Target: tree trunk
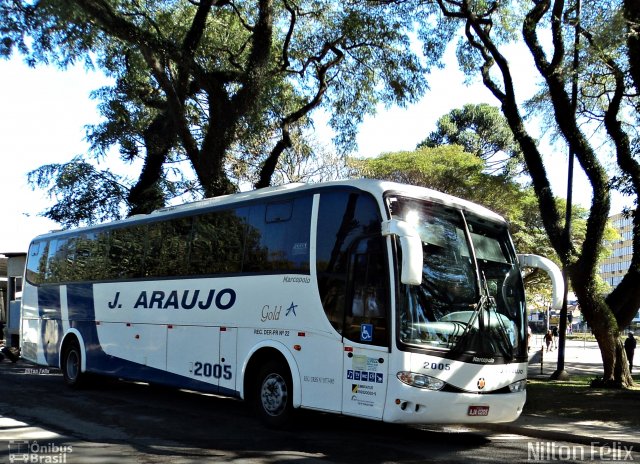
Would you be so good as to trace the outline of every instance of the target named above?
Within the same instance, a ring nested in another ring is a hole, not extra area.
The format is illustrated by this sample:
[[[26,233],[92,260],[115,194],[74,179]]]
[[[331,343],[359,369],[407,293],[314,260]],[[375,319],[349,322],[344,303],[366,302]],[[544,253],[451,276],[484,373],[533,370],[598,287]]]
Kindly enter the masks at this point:
[[[209,127],[201,149],[193,153],[189,153],[189,157],[199,182],[203,189],[204,195],[207,198],[235,193],[237,189],[235,187],[229,179],[225,167],[225,163],[227,150],[231,147],[237,130],[238,119],[230,117],[228,118],[220,118],[212,121]]]
[[[593,386],[614,387],[620,388],[629,386],[633,383],[620,334],[620,329],[615,316],[603,296],[598,293],[593,274],[586,272],[580,265],[575,265],[569,268],[569,275],[584,317],[591,327],[601,352],[603,364],[603,376],[592,383]]]
[[[603,360],[603,370],[604,368],[603,376],[601,380],[606,384],[614,382],[615,378],[614,379],[617,358],[616,353],[616,344],[614,335],[605,331],[597,330],[593,331],[599,346]]]
[[[289,129],[283,129],[282,137],[274,147],[269,156],[265,161],[260,172],[259,180],[255,183],[254,188],[258,189],[268,187],[271,185],[271,180],[277,166],[277,164],[281,154],[292,145],[288,130]]]
[[[592,382],[592,386],[597,387],[622,388],[627,388],[633,385],[630,369],[623,342],[620,338],[619,334],[609,333],[596,336],[603,359],[604,372],[602,378],[596,379]]]
[[[616,369],[617,371],[614,377],[620,379],[621,385],[623,387],[631,387],[633,384],[633,380],[630,369],[629,363],[624,346],[624,342],[619,336],[616,342]]]
[[[128,199],[130,211],[128,215],[141,214],[147,214],[164,206],[165,200],[163,191],[159,183],[162,177],[162,169],[169,152],[176,141],[176,132],[169,116],[165,112],[155,118],[145,131],[144,138],[146,153],[145,162],[137,183],[131,189]]]

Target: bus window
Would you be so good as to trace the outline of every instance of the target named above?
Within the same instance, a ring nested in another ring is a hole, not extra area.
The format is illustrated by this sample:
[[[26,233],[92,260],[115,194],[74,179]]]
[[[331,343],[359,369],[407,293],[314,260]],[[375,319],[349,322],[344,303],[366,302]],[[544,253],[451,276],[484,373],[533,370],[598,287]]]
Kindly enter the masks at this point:
[[[384,346],[388,345],[387,328],[387,318],[389,302],[388,290],[389,280],[387,272],[386,261],[385,243],[384,239],[376,237],[362,240],[357,244],[355,251],[351,257],[350,280],[353,284],[351,294],[351,307],[347,314],[347,320],[345,326],[345,336],[354,341]],[[363,327],[368,329],[363,331]]]
[[[53,283],[70,281],[72,277],[75,248],[75,239],[63,239],[52,240],[50,245],[45,276],[45,282],[49,283]]]
[[[94,281],[108,278],[106,261],[108,248],[108,232],[85,233],[81,234],[76,238],[76,246],[73,279],[75,281]]]
[[[266,205],[265,220],[266,224],[278,222],[288,221],[292,218],[293,205],[293,201],[287,201],[285,202],[273,202]]]
[[[153,223],[148,225],[147,245],[144,263],[145,275],[153,277],[178,276],[188,274],[189,243],[191,237],[192,217],[186,217]]]
[[[211,212],[194,217],[193,232],[188,273],[192,275],[205,275],[239,273],[242,269],[242,252],[245,239],[245,231],[248,212],[248,208],[239,208],[235,210]]]
[[[344,324],[347,296],[347,275],[349,264],[349,252],[352,246],[359,237],[372,234],[380,230],[381,217],[376,202],[369,195],[344,191],[338,191],[321,194],[317,225],[317,261],[318,285],[320,296],[325,313],[332,326],[340,333],[344,333]]]
[[[110,243],[108,255],[109,259],[109,275],[113,278],[134,278],[142,276],[142,259],[144,253],[146,234],[146,226],[142,225],[118,229],[112,229],[110,233]]]
[[[278,202],[251,206],[251,212],[248,226],[243,267],[243,272],[275,272],[279,271],[302,272],[309,273],[311,204],[312,196],[306,196],[283,202]]]
[[[189,248],[192,231],[192,225],[193,221],[191,217],[185,217],[172,220],[165,223],[163,233],[162,247],[160,255],[162,261],[171,264],[165,264],[165,275],[169,276],[174,275],[186,275],[188,270]]]
[[[37,242],[31,244],[26,267],[26,279],[31,283],[36,284],[40,284],[44,282],[44,274],[45,274],[47,258],[48,254],[49,242]]]

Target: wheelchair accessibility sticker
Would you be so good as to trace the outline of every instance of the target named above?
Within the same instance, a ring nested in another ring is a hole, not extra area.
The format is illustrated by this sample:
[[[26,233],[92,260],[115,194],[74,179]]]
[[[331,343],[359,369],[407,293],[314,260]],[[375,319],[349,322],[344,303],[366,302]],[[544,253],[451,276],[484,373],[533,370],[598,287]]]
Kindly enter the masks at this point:
[[[373,324],[361,324],[360,335],[360,341],[363,342],[369,342],[373,341]]]

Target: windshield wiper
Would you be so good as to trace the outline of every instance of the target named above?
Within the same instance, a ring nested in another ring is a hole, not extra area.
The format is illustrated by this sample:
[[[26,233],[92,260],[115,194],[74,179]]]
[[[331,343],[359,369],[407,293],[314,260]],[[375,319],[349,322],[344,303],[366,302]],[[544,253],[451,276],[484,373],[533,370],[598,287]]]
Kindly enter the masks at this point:
[[[489,317],[494,314],[498,322],[497,327],[497,331],[500,335],[502,343],[498,341],[497,344],[504,357],[511,361],[514,357],[514,347],[508,336],[508,331],[500,314],[497,310],[497,305],[494,297],[490,296],[488,287],[488,283],[484,272],[481,273],[484,292],[484,296],[487,301],[486,307],[487,309],[487,314]],[[489,330],[489,334],[491,334],[491,320],[488,321]],[[482,315],[484,316],[484,309],[483,307]],[[483,317],[480,321],[484,322]],[[481,328],[480,333],[484,332]]]
[[[473,313],[466,326],[463,332],[458,339],[454,348],[452,349],[455,351],[462,351],[465,346],[465,343],[470,333],[472,327],[475,325],[476,319],[478,319],[478,330],[481,334],[484,330],[484,317],[479,316],[482,314],[489,303],[489,298],[486,294],[482,294],[478,302],[473,307]]]
[[[511,360],[514,358],[513,350],[514,348],[508,336],[508,331],[501,317],[497,310],[497,305],[494,297],[490,296],[486,276],[480,272],[482,285],[480,298],[474,306],[474,311],[465,328],[454,347],[454,351],[462,351],[468,348],[469,343],[468,339],[477,320],[478,324],[477,337],[477,346],[472,342],[470,348],[475,350],[482,354],[494,354],[493,343],[494,341],[499,351],[506,359]],[[491,335],[493,331],[491,330],[492,324],[491,317],[492,313],[497,318],[496,331],[499,335],[499,339],[495,340]],[[484,320],[486,315],[489,320]],[[484,345],[487,341],[489,346]]]

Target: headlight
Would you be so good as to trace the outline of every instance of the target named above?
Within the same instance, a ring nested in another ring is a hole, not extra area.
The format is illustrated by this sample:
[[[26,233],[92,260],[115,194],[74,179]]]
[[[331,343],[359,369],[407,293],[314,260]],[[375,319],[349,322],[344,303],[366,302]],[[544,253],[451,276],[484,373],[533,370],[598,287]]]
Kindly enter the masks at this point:
[[[525,379],[518,381],[511,384],[509,386],[510,391],[513,393],[526,391],[526,388],[527,380]]]
[[[419,388],[424,389],[433,390],[435,391],[440,390],[445,386],[445,382],[430,376],[405,371],[397,372],[397,378],[402,382],[410,386]]]

